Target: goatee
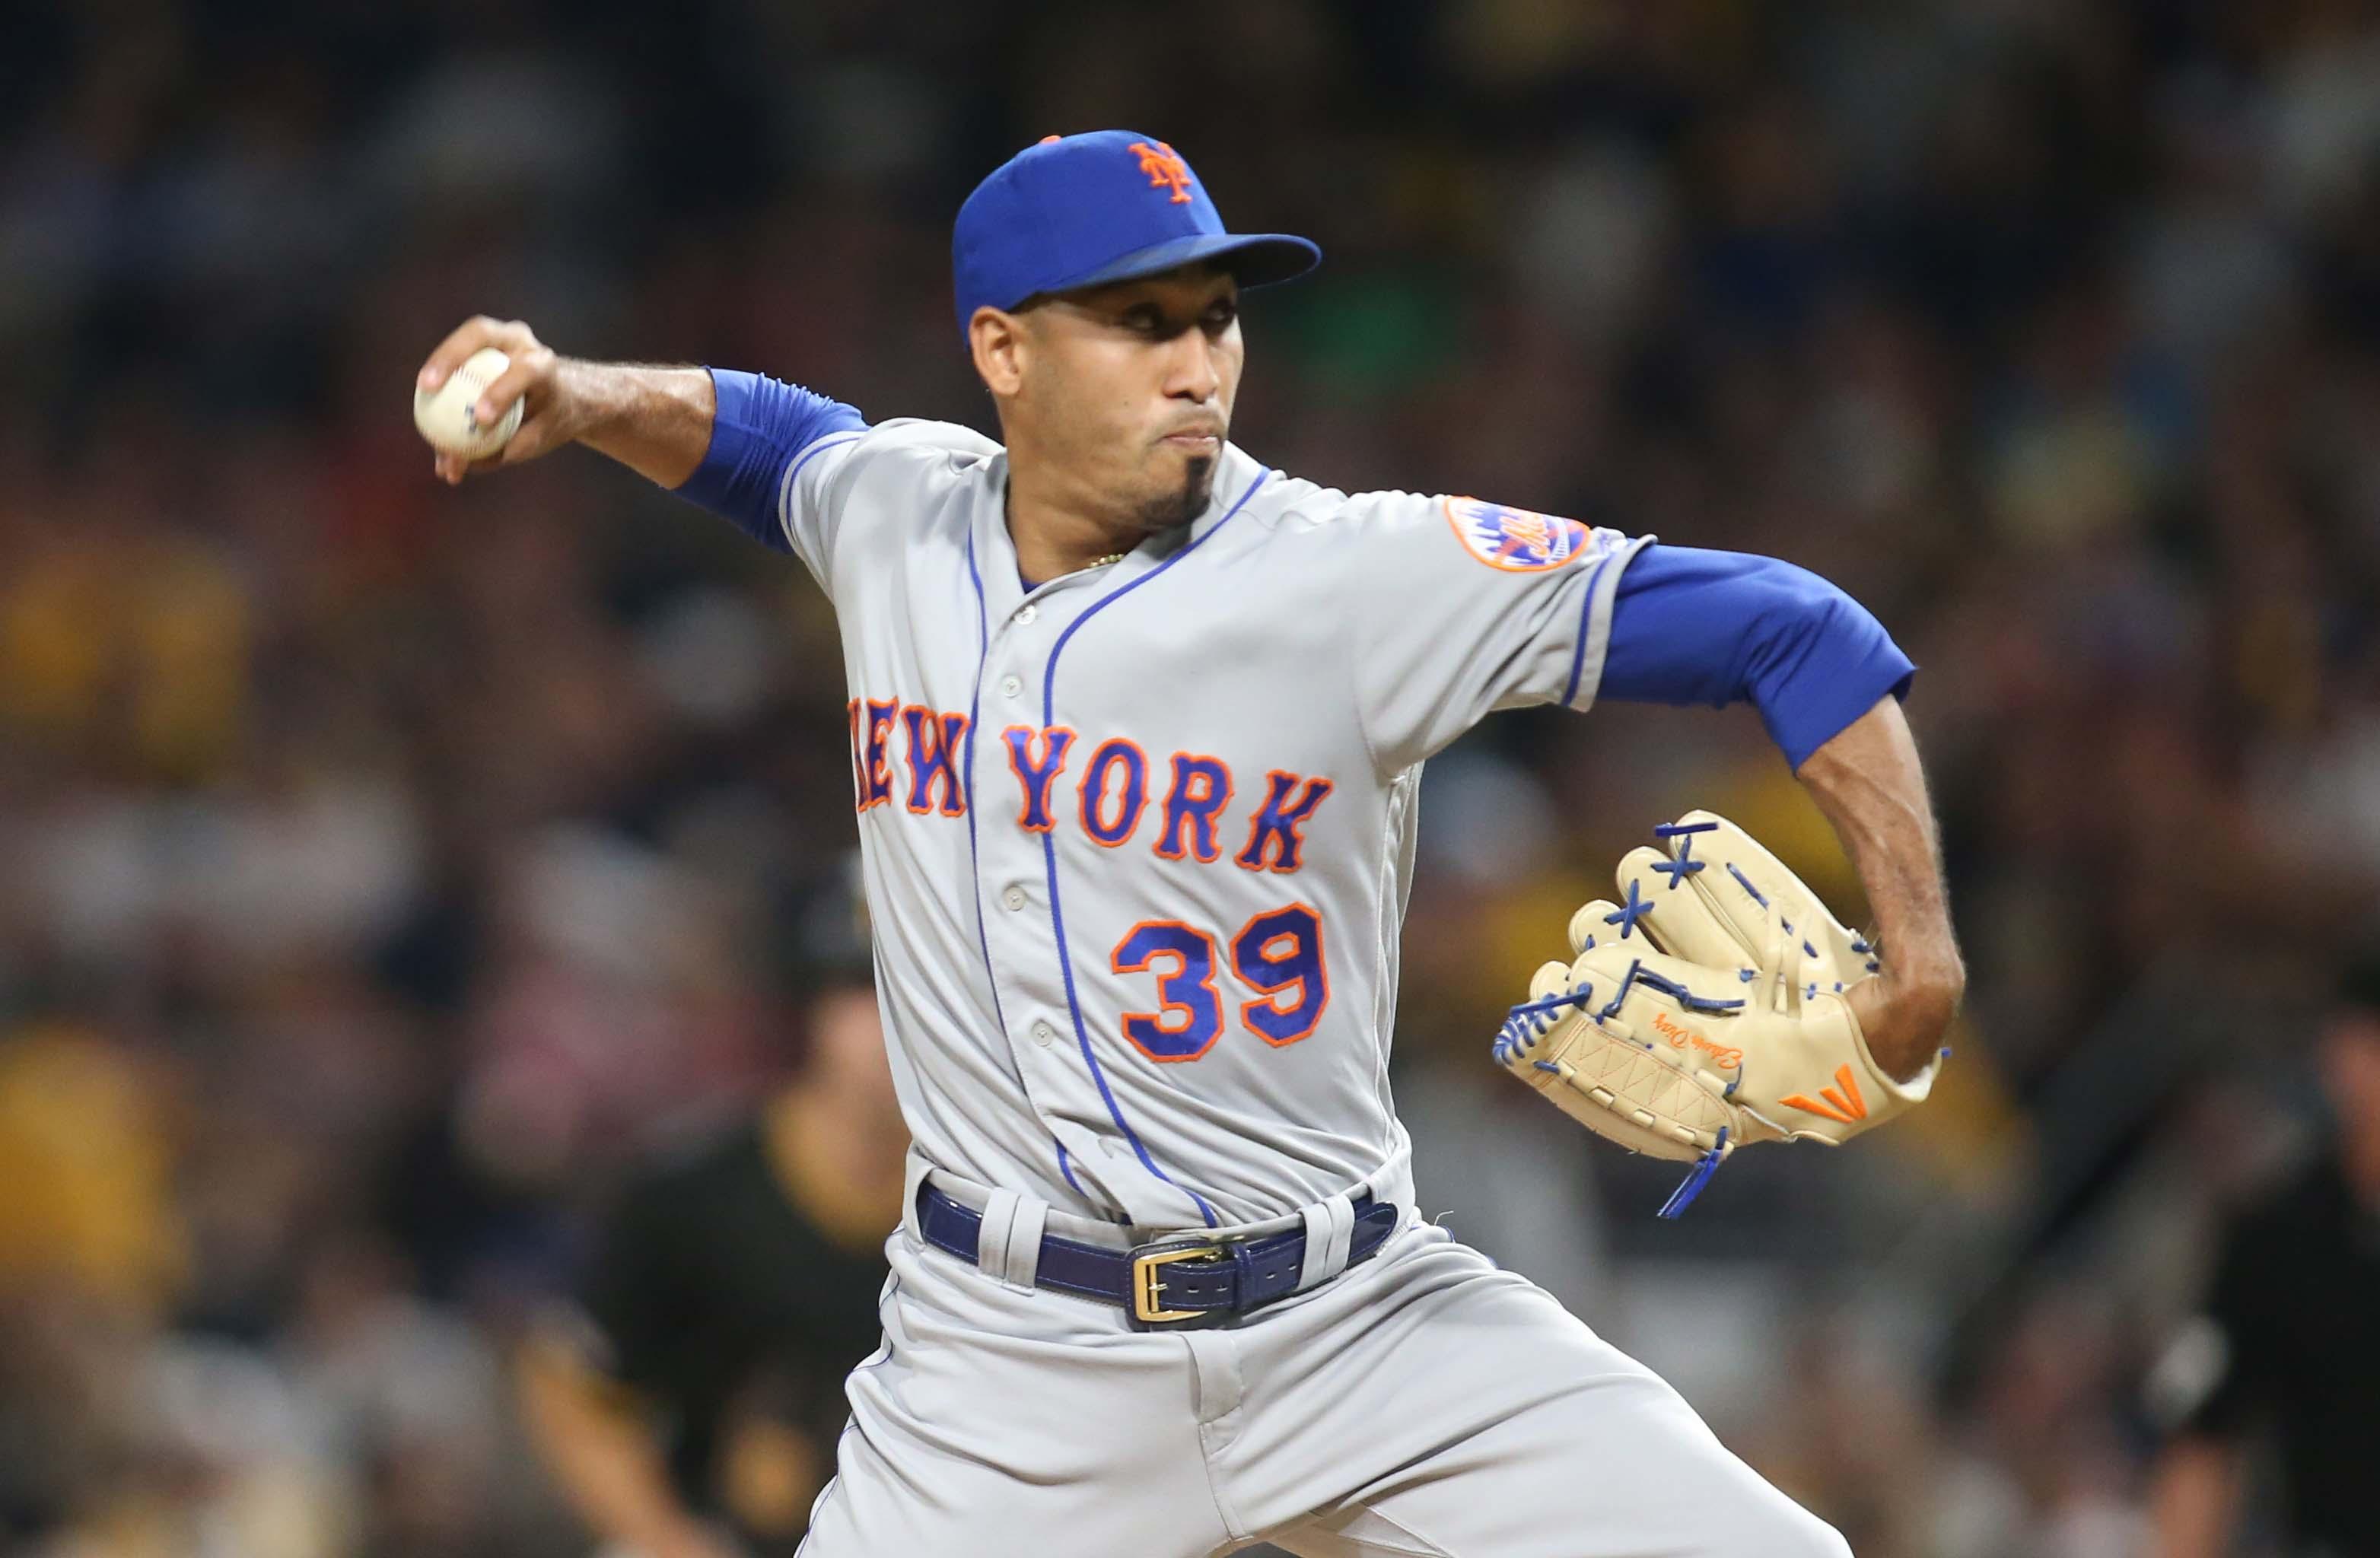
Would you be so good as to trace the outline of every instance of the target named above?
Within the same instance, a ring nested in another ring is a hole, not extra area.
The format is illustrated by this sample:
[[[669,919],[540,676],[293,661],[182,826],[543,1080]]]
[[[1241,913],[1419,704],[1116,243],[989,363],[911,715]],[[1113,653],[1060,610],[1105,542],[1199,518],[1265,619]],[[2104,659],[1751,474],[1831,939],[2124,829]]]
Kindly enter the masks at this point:
[[[1144,534],[1154,534],[1192,522],[1206,507],[1211,495],[1214,462],[1211,457],[1198,456],[1186,461],[1182,487],[1144,501],[1135,517]]]

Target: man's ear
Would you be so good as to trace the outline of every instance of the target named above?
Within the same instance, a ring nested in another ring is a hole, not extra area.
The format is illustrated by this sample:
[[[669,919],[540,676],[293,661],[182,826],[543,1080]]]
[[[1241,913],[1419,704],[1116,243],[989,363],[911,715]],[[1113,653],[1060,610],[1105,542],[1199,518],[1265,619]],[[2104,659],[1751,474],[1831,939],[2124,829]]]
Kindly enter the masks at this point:
[[[994,397],[1002,401],[1016,395],[1021,385],[1027,345],[1026,321],[1021,317],[987,305],[977,309],[969,322],[969,341],[974,366]]]

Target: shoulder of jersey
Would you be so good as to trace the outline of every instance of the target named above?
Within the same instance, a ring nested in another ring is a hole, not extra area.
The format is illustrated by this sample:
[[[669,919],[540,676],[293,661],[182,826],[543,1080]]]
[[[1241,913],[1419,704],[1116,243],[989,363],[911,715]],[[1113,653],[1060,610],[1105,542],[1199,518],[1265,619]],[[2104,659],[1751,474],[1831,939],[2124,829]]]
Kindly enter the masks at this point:
[[[1390,489],[1350,494],[1293,477],[1278,477],[1279,489],[1262,508],[1264,526],[1285,541],[1302,535],[1319,546],[1364,550],[1372,545],[1415,536],[1450,542],[1475,562],[1501,574],[1524,574],[1558,572],[1573,563],[1590,563],[1623,546],[1627,538],[1619,533],[1564,517],[1463,496],[1427,495]]]
[[[1252,499],[1249,506],[1252,516],[1267,528],[1306,529],[1331,521],[1350,500],[1344,492],[1274,469],[1268,473],[1263,488]]]
[[[917,418],[897,418],[871,426],[854,436],[843,435],[843,452],[819,473],[844,493],[871,489],[881,491],[887,483],[897,489],[962,480],[1001,453],[1001,444],[963,425]]]
[[[1283,532],[1352,537],[1427,513],[1436,500],[1394,490],[1351,493],[1275,471],[1261,501],[1252,505],[1264,525]]]
[[[855,447],[873,453],[900,451],[929,458],[948,456],[955,466],[962,466],[992,457],[1002,451],[997,441],[964,425],[929,419],[903,417],[871,425],[855,442]]]

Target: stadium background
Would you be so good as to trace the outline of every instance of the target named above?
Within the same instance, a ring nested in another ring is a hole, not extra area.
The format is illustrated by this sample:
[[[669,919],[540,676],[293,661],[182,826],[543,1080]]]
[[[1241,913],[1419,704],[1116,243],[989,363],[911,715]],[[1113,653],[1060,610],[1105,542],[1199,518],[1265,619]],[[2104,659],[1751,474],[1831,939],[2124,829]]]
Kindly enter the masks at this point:
[[[1696,802],[1733,814],[1852,905],[1855,888],[1748,712],[1504,716],[1431,766],[1397,1071],[1427,1205],[1669,1373],[1742,1452],[1878,1556],[2142,1553],[2143,1474],[2178,1384],[2157,1362],[2203,1281],[2208,1231],[2257,1176],[2323,1127],[2307,1021],[2373,902],[2380,859],[2380,7],[2355,0],[1847,0],[1790,5],[1281,0],[1184,7],[739,0],[213,5],[116,0],[0,8],[0,1515],[22,1552],[567,1555],[586,1548],[523,1455],[501,1362],[526,1313],[564,1281],[624,1161],[749,1097],[775,1063],[787,905],[854,838],[833,624],[803,571],[578,451],[457,493],[434,484],[402,397],[427,349],[471,311],[525,318],[562,352],[761,368],[890,415],[990,420],[949,330],[947,221],[976,177],[1038,135],[1121,123],[1168,138],[1196,163],[1235,227],[1311,234],[1328,256],[1314,282],[1252,298],[1238,442],[1330,484],[1474,492],[1691,543],[1772,552],[1827,573],[1871,605],[1924,667],[1912,707],[1937,787],[1972,996],[1937,1104],[1852,1153],[1763,1152],[1731,1165],[1681,1225],[1650,1219],[1670,1178],[1590,1144],[1488,1066],[1485,1041],[1568,912],[1647,827]]]

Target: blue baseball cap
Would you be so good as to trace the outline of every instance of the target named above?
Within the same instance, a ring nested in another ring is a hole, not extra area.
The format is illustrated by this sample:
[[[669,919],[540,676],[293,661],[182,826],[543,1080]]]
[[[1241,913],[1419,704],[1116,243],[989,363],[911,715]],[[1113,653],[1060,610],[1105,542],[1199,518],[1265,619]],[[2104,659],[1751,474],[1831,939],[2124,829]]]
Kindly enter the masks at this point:
[[[1244,287],[1295,278],[1319,262],[1320,251],[1309,239],[1283,235],[1229,234],[1202,183],[1175,151],[1161,139],[1126,130],[1106,130],[1045,139],[1013,157],[983,180],[962,206],[953,229],[953,250],[957,320],[963,337],[978,308],[1014,308],[1032,297],[1152,274],[1205,259],[1223,261]]]

